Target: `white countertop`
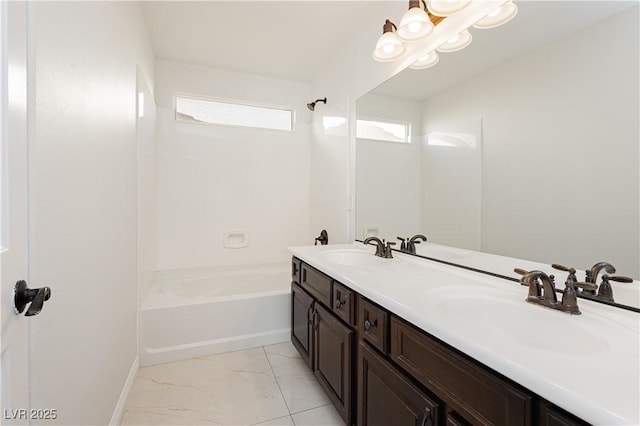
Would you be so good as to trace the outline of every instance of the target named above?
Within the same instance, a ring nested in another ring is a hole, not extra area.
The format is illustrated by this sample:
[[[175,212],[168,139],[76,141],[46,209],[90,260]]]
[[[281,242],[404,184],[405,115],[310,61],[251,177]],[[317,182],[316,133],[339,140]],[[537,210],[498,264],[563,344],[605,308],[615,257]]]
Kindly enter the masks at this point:
[[[596,425],[640,424],[640,314],[582,299],[577,300],[583,315],[573,315],[525,302],[528,289],[514,282],[394,252],[394,259],[375,258],[373,247],[356,243],[338,245],[290,247],[289,251],[295,256],[421,329],[586,421]],[[369,252],[373,259],[372,266],[351,266],[331,261],[327,252]]]

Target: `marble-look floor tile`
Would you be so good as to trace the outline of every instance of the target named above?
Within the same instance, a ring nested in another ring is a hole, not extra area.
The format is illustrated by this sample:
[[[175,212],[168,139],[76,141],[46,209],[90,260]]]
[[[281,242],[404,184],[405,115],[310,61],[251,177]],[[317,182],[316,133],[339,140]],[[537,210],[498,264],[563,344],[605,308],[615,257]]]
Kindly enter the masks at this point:
[[[145,416],[165,416],[171,418],[167,422],[177,424],[207,424],[240,425],[253,424],[272,419],[287,416],[289,412],[263,349],[256,348],[247,350],[199,358],[144,368],[139,372],[125,408],[125,424],[132,424]]]
[[[291,415],[296,426],[345,426],[344,422],[332,404],[320,407]]]
[[[259,426],[290,426],[295,426],[291,417],[292,416],[286,416],[284,417],[265,422],[260,423],[255,426]]]
[[[297,351],[290,342],[281,344],[268,346],[264,348],[288,407],[290,413],[295,413],[319,407],[331,403],[309,368],[300,357]]]

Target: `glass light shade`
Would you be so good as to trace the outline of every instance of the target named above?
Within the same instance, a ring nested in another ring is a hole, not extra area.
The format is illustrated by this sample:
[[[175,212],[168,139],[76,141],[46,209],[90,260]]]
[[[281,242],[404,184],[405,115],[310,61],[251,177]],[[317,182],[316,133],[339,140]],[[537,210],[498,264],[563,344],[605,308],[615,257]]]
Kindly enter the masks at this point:
[[[473,26],[474,28],[483,29],[488,29],[497,27],[504,24],[508,22],[515,17],[518,11],[517,5],[515,5],[511,0],[500,7],[496,9],[490,13],[485,17],[476,22]]]
[[[447,16],[452,14],[461,10],[469,4],[471,0],[429,0],[427,3],[427,7],[430,13],[437,16]]]
[[[397,36],[404,41],[415,41],[431,33],[434,27],[429,18],[426,12],[419,7],[412,7],[403,16],[397,31]]]
[[[392,61],[400,57],[404,53],[405,49],[403,43],[398,38],[394,32],[386,32],[379,38],[372,56],[376,61],[383,62],[387,62]]]
[[[439,62],[439,56],[435,51],[431,51],[426,55],[421,58],[408,67],[414,69],[420,70],[421,69],[425,69],[431,67],[435,65]]]
[[[444,53],[448,53],[457,51],[462,49],[466,47],[470,44],[472,40],[472,36],[467,29],[460,33],[443,44],[436,49],[439,52]]]

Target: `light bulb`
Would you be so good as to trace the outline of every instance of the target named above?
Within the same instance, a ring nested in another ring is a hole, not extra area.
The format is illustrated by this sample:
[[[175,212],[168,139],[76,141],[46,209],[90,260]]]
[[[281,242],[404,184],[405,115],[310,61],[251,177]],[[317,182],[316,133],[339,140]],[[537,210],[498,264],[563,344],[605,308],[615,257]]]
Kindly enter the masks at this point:
[[[473,25],[474,28],[483,29],[488,29],[497,27],[504,24],[508,22],[516,16],[518,9],[516,5],[511,1],[509,1],[501,6],[494,10],[486,16],[478,21]]]
[[[419,22],[411,22],[408,26],[408,28],[409,32],[413,33],[417,33],[420,29],[422,26],[423,25]]]
[[[425,69],[433,66],[438,63],[439,59],[438,55],[435,51],[431,51],[426,55],[421,58],[408,67],[416,70]]]
[[[379,39],[373,52],[373,57],[376,61],[383,62],[387,62],[392,61],[400,57],[405,51],[404,45],[392,30],[392,24],[388,20],[385,24],[384,31]]]
[[[472,40],[472,36],[468,30],[464,30],[444,43],[435,50],[443,53],[448,53],[457,51],[462,49],[470,44]]]
[[[471,0],[431,0],[427,2],[427,7],[430,13],[437,16],[448,16],[461,10],[469,4]]]

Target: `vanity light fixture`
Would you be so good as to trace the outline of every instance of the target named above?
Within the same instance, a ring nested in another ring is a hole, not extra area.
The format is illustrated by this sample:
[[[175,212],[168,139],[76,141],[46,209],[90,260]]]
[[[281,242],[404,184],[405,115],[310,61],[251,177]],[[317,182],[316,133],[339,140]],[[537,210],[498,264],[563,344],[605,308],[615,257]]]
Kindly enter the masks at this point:
[[[472,0],[429,0],[427,3],[427,7],[430,13],[437,16],[448,16],[461,10],[467,6]]]
[[[415,69],[424,69],[435,65],[439,60],[437,53],[448,53],[457,51],[466,47],[471,43],[473,38],[469,30],[470,24],[479,29],[486,29],[493,28],[508,22],[516,16],[518,9],[513,0],[409,0],[409,9],[403,16],[399,27],[387,19],[383,27],[383,35],[379,38],[373,53],[373,58],[380,62],[389,62],[400,58],[406,50],[403,42],[412,42],[420,40],[419,46],[424,42],[426,52],[409,67]],[[446,19],[447,24],[435,31],[433,29]],[[473,15],[473,20],[468,19]]]
[[[408,67],[408,68],[419,70],[428,68],[435,65],[439,62],[439,56],[435,51],[431,51],[426,55],[421,58]]]
[[[402,41],[409,42],[414,41],[426,36],[432,32],[435,27],[426,11],[426,3],[422,0],[409,0],[409,9],[403,16],[397,30],[397,35]],[[421,2],[424,6],[424,9],[420,6]]]
[[[466,29],[453,37],[443,44],[436,49],[437,52],[446,53],[454,52],[462,49],[466,47],[470,44],[472,40],[472,36],[470,32]]]
[[[515,17],[518,11],[518,7],[510,0],[490,13],[484,18],[476,22],[473,26],[474,28],[483,29],[488,29],[497,27],[504,24],[508,22]]]
[[[383,27],[383,35],[379,38],[372,56],[376,61],[383,62],[387,62],[392,61],[400,57],[404,53],[405,49],[402,41],[398,38],[394,29],[397,31],[397,27],[394,23],[387,19]]]

